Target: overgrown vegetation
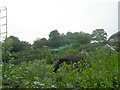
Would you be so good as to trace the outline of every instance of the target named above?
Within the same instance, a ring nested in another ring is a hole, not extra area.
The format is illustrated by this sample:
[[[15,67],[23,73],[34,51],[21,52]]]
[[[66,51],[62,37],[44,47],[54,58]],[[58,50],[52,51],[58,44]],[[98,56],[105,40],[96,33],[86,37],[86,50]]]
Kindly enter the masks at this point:
[[[54,31],[55,33],[51,32],[49,40],[43,39],[39,41],[36,42],[32,45],[26,42],[23,43],[25,44],[20,44],[22,42],[17,38],[13,37],[11,38],[15,40],[11,40],[10,38],[6,39],[10,42],[6,43],[7,42],[3,43],[3,57],[2,74],[3,78],[2,82],[3,88],[111,88],[116,89],[119,87],[120,83],[118,79],[118,73],[119,75],[118,68],[118,55],[120,55],[120,53],[116,51],[111,51],[111,49],[104,46],[105,44],[105,38],[101,40],[100,37],[96,39],[94,37],[94,41],[98,41],[98,43],[90,43],[89,39],[84,37],[85,32],[83,36],[78,36],[81,34],[79,33],[71,33],[67,34],[64,38],[64,40],[67,35],[70,35],[69,40],[67,37],[65,41],[69,41],[69,44],[65,43],[62,45],[59,44],[61,43],[57,41],[57,47],[52,44],[56,43],[56,39],[53,39],[60,35],[61,37],[61,35],[56,32],[58,31]],[[67,54],[79,54],[81,50],[86,50],[88,54],[84,63],[83,64],[79,62],[78,63],[78,68],[75,67],[75,63],[68,64],[64,62],[57,71],[55,74],[53,71],[53,66],[55,61],[59,58],[66,55]],[[78,37],[84,38],[84,41],[86,38],[86,43],[81,40],[82,41],[78,42],[80,40],[76,38],[75,35]],[[48,47],[41,47],[46,45],[46,41]],[[16,48],[18,44],[21,49]],[[15,43],[16,39],[20,43]],[[63,47],[58,47],[59,45]],[[53,34],[57,33],[56,35]],[[74,37],[75,39],[72,38]]]
[[[47,64],[46,61],[47,58],[44,58],[40,60],[38,59],[33,60],[35,61],[22,62],[22,63],[18,65],[10,64],[4,64],[3,67],[3,87],[6,88],[6,87],[10,88],[14,87],[25,88],[81,88],[79,87],[88,88],[118,88],[119,83],[118,82],[118,53],[116,52],[111,55],[113,56],[109,56],[108,53],[100,53],[100,51],[96,51],[94,52],[90,52],[90,56],[88,59],[89,63],[87,63],[85,67],[82,67],[80,63],[79,65],[79,69],[83,71],[82,72],[78,72],[78,70],[73,65],[74,64],[68,65],[65,63],[62,64],[62,67],[59,68],[57,73],[53,73],[52,67],[54,66],[51,64]],[[49,58],[53,57],[54,59],[54,54],[53,56],[49,55],[52,56]]]

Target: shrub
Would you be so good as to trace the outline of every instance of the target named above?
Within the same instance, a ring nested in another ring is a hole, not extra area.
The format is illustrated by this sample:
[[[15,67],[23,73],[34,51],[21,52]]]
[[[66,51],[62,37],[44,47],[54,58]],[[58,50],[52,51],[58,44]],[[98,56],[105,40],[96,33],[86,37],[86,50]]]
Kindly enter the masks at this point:
[[[60,68],[59,68],[57,73],[54,73],[52,69],[52,64],[48,64],[52,61],[47,61],[47,59],[53,60],[52,59],[59,56],[60,55],[62,55],[60,51],[58,54],[51,54],[51,53],[46,51],[46,57],[42,59],[37,59],[30,61],[30,60],[27,62],[22,62],[22,63],[18,65],[8,64],[4,64],[3,67],[3,88],[7,88],[5,87],[11,88],[15,87],[24,88],[110,88],[117,89],[119,86],[120,85],[118,79],[118,54],[120,53],[114,52],[110,57],[108,53],[108,52],[101,53],[101,51],[97,50],[95,51],[89,52],[90,54],[88,58],[89,63],[86,63],[85,67],[84,67],[80,64],[79,63],[79,68],[75,68],[73,64],[68,65],[65,63],[64,62]],[[75,50],[66,50],[65,53],[76,53],[79,51]],[[82,70],[82,72],[79,72],[78,69]],[[54,56],[55,55],[57,56]]]

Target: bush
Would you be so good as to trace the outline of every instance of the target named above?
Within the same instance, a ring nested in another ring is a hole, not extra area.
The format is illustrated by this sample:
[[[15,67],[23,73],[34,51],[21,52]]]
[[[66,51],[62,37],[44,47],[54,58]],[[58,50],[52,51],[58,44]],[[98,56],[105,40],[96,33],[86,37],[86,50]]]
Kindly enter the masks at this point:
[[[5,87],[11,88],[15,87],[24,88],[110,88],[117,89],[120,84],[118,80],[118,54],[120,53],[114,52],[110,57],[107,51],[103,53],[101,51],[97,50],[96,51],[90,52],[90,54],[88,58],[89,63],[86,63],[85,67],[84,67],[80,64],[79,63],[79,68],[75,68],[73,64],[69,65],[68,65],[65,63],[64,62],[60,68],[59,68],[57,73],[54,73],[52,69],[53,65],[48,63],[54,62],[52,60],[60,55],[61,57],[62,53],[61,55],[62,52],[60,52],[56,54],[51,54],[51,53],[46,51],[46,55],[45,58],[40,59],[36,59],[32,61],[29,60],[28,62],[22,62],[22,63],[18,65],[8,64],[4,64],[3,67],[3,88],[7,88]],[[78,53],[78,51],[74,49],[74,50],[71,49],[70,51],[70,49],[63,52],[68,53]],[[78,69],[82,70],[82,72],[78,72],[80,71]],[[57,56],[54,56],[55,55]],[[49,61],[50,60],[52,61]]]

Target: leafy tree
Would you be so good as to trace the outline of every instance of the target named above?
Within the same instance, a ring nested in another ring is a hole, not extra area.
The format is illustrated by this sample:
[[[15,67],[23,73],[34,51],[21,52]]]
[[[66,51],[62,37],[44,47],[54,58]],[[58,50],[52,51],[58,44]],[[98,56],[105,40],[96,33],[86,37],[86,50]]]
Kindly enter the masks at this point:
[[[23,45],[23,50],[30,50],[31,48],[31,44],[30,43],[25,41],[21,41],[22,47]]]
[[[71,40],[68,40],[66,35],[62,33],[60,36],[61,44],[63,46],[70,43],[68,42]]]
[[[7,38],[6,38],[2,45],[3,49],[3,50],[2,54],[3,52],[2,57],[3,62],[6,62],[7,63],[9,59],[10,61],[11,57],[12,59],[14,55],[13,54],[17,52],[28,50],[32,49],[31,48],[31,44],[27,43],[29,42],[24,41],[20,41],[18,37],[11,36]]]
[[[22,44],[21,44],[19,39],[17,37],[11,36],[7,38],[6,37],[4,44],[3,42],[4,48],[4,50],[9,50],[11,52],[17,52],[22,50]]]
[[[60,36],[60,32],[59,34],[58,30],[54,30],[50,32],[49,39],[52,40],[56,40],[57,37],[57,40]]]
[[[3,44],[4,51],[9,50],[7,51],[14,52],[18,52],[23,50],[27,50],[31,48],[31,46],[28,42],[22,41],[20,41],[18,37],[13,36],[9,36],[11,37],[6,38]]]
[[[61,41],[62,41],[60,36],[60,32],[59,34],[58,30],[54,30],[50,32],[49,36],[50,46],[55,47],[57,47],[61,46]]]
[[[73,33],[71,32],[67,32],[66,36],[67,38],[67,42],[69,43],[73,43],[74,42]]]
[[[107,40],[107,33],[103,30],[105,29],[97,29],[93,31],[92,34],[92,39],[94,42],[101,43],[105,43]]]
[[[40,38],[42,39],[37,39],[36,42],[35,40],[33,45],[35,49],[40,48],[42,48],[44,46],[48,46],[48,42],[46,38]]]
[[[18,43],[20,42],[18,38],[13,36],[8,37],[10,38],[6,38],[2,45],[2,50],[3,48],[2,52],[3,50],[2,54],[3,52],[2,57],[3,62],[7,62],[10,58],[12,52],[16,52],[19,51],[20,48],[19,47],[20,44]]]
[[[80,31],[78,40],[81,44],[85,44],[90,43],[91,39],[91,35],[89,33],[81,32]]]
[[[69,32],[67,34],[68,41],[71,43],[78,43],[85,44],[90,43],[91,39],[91,35],[87,33],[83,32],[77,32],[73,33]]]

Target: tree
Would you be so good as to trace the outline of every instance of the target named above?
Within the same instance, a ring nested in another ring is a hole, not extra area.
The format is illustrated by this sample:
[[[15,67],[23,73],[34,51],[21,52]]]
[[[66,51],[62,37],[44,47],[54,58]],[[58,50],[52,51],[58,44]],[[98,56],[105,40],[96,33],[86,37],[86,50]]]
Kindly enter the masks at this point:
[[[5,51],[8,50],[11,52],[18,52],[24,50],[28,50],[32,47],[31,46],[28,42],[22,41],[20,41],[18,37],[13,36],[9,36],[11,37],[6,38],[3,44],[4,49]]]
[[[62,42],[60,34],[58,31],[59,30],[54,30],[50,32],[49,37],[50,46],[52,47],[56,47],[54,48],[61,46],[61,40]]]
[[[105,43],[107,40],[107,33],[103,30],[105,29],[97,29],[93,31],[92,34],[92,39],[94,42],[101,43]]]
[[[68,41],[71,43],[78,43],[85,44],[90,43],[91,39],[91,35],[87,33],[83,32],[73,32],[75,33],[68,32],[67,35]]]
[[[11,52],[17,52],[22,50],[22,44],[21,44],[19,39],[18,38],[18,37],[11,36],[7,38],[6,37],[4,44],[3,43],[5,50],[9,50]]]
[[[23,50],[23,45],[19,39],[18,38],[18,37],[11,36],[7,38],[6,38],[2,45],[3,49],[3,54],[2,55],[3,59],[2,57],[3,62],[7,62],[10,58],[13,52],[18,52]]]
[[[61,44],[61,46],[63,46],[69,43],[69,42],[65,34],[63,32],[60,36]]]
[[[24,50],[30,50],[31,48],[31,44],[30,43],[25,41],[21,41],[21,44],[23,48],[21,49]]]
[[[60,32],[59,34],[58,30],[54,30],[50,32],[49,36],[49,40],[55,40],[60,38]]]
[[[80,31],[78,41],[82,44],[86,44],[91,42],[91,35],[89,33],[81,32]]]
[[[39,48],[43,48],[43,46],[48,46],[48,42],[46,38],[40,38],[42,39],[37,39],[36,42],[35,40],[33,45],[35,49]]]
[[[68,43],[73,43],[74,42],[73,33],[71,32],[67,32],[66,36],[67,38]]]

